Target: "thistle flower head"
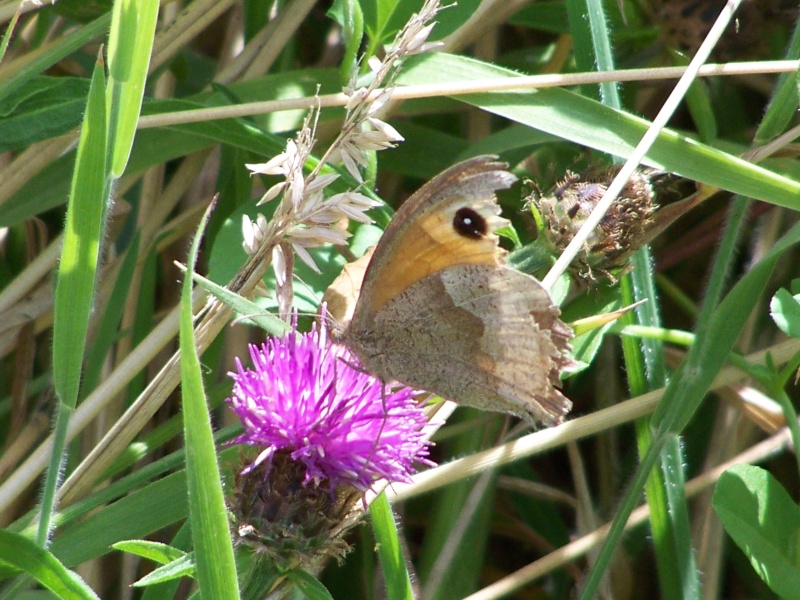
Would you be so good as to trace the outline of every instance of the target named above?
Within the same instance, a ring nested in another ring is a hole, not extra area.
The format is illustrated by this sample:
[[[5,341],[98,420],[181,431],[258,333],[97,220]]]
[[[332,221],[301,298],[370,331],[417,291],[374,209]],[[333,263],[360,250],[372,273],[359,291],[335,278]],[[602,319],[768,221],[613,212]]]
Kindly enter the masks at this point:
[[[233,442],[256,447],[257,457],[236,477],[234,496],[230,503],[239,539],[286,562],[292,560],[307,561],[310,554],[325,551],[339,556],[346,547],[335,530],[360,496],[381,479],[396,482],[409,482],[415,461],[428,464],[428,445],[423,430],[427,421],[410,388],[388,389],[383,382],[350,365],[356,360],[347,349],[330,341],[324,324],[308,333],[298,333],[295,328],[283,338],[272,338],[260,346],[250,345],[251,368],[246,368],[237,358],[237,371],[230,374],[235,381],[229,403],[243,423],[245,432]]]
[[[406,482],[414,471],[412,466],[415,460],[426,460],[427,445],[422,430],[427,420],[414,398],[414,390],[409,388],[389,389],[379,380],[351,366],[356,360],[346,348],[330,341],[324,324],[308,333],[291,332],[283,338],[272,338],[260,346],[250,345],[251,368],[245,368],[237,358],[237,372],[231,374],[235,382],[229,403],[242,421],[246,431],[234,441],[262,448],[252,468],[262,463],[271,461],[277,452],[286,451],[293,460],[305,465],[304,484],[325,488],[332,492],[343,483],[365,493],[377,479]]]

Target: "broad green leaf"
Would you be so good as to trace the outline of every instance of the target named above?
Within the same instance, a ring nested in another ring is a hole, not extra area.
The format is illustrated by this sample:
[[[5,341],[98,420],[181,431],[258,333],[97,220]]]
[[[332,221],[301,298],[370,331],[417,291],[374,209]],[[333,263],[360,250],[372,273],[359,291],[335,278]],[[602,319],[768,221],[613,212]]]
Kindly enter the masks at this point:
[[[398,0],[362,0],[361,5],[365,27],[370,37],[370,46],[373,50],[379,47],[383,43],[387,42],[389,37],[393,35],[396,29],[390,29],[390,23],[398,7],[402,7],[403,3]],[[405,3],[406,7],[405,11],[409,15],[421,5],[421,0],[415,0]],[[368,56],[372,54],[368,50]]]
[[[327,589],[317,578],[305,571],[297,569],[283,573],[308,600],[333,600],[333,597]]]
[[[793,295],[787,290],[783,288],[777,291],[770,303],[770,310],[771,316],[776,325],[786,334],[795,338],[800,338],[800,295]]]
[[[39,141],[61,135],[79,126],[84,114],[90,80],[73,77],[49,77],[41,76],[30,80],[0,102],[0,152],[20,149]]]
[[[800,598],[800,518],[800,509],[780,484],[767,470],[750,465],[735,465],[721,475],[714,490],[712,505],[728,533],[749,559],[755,571],[770,587],[776,594],[788,600]]]

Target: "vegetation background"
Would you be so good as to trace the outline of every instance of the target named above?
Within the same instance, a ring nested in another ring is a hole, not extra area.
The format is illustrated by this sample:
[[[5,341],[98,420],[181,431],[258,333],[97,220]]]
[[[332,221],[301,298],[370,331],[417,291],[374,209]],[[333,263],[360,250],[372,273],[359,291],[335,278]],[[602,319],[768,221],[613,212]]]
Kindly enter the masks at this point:
[[[202,399],[207,396],[218,444],[239,431],[224,403],[234,358],[265,333],[247,324],[197,322],[201,365],[192,362],[191,338],[178,339],[182,274],[195,229],[217,193],[196,270],[223,285],[246,263],[241,230],[242,215],[257,215],[255,201],[274,180],[251,176],[244,163],[267,162],[301,126],[315,95],[340,94],[356,58],[380,55],[421,1],[204,0],[155,2],[62,0],[44,3],[0,1],[0,20],[8,26],[0,72],[0,441],[1,598],[40,598],[42,584],[60,597],[187,598],[195,587],[190,562],[207,597],[237,597],[223,572],[231,568],[210,516],[188,517],[191,503],[219,488]],[[701,202],[633,258],[631,271],[588,285],[560,278],[557,294],[569,323],[647,298],[635,314],[576,339],[575,351],[586,367],[564,383],[574,407],[568,424],[507,443],[508,419],[460,407],[434,437],[437,468],[391,493],[403,543],[379,533],[380,547],[400,547],[407,560],[380,564],[369,518],[350,534],[352,554],[314,574],[329,592],[298,574],[275,593],[341,598],[567,598],[580,591],[585,597],[742,598],[800,597],[798,479],[794,376],[798,363],[797,214],[800,204],[796,135],[797,3],[754,0],[742,4],[710,56],[713,62],[749,62],[735,74],[698,78],[645,159],[648,165],[700,183]],[[367,185],[387,204],[372,212],[377,225],[354,227],[351,247],[313,249],[321,274],[296,264],[295,306],[315,312],[322,294],[344,264],[375,241],[396,206],[423,182],[464,157],[496,153],[530,183],[500,197],[516,233],[515,264],[543,278],[550,266],[525,197],[544,193],[567,174],[627,158],[675,86],[675,73],[658,77],[644,68],[685,66],[699,49],[725,2],[461,0],[439,12],[431,39],[444,41],[440,52],[407,59],[395,80],[397,101],[386,118],[406,140],[369,164]],[[319,153],[341,128],[344,100],[333,98],[318,115]],[[570,80],[569,74],[634,68],[620,84]],[[130,586],[164,562],[178,575],[148,587]],[[553,76],[523,89],[500,90],[520,74]],[[267,274],[260,309],[275,309],[274,280]],[[218,445],[223,474],[236,467],[235,449]],[[111,544],[136,538],[164,542],[168,549],[141,544],[114,549]],[[626,515],[640,503],[631,525],[620,538]],[[183,368],[184,401],[176,385]],[[184,337],[189,304],[184,289]],[[195,547],[193,562],[180,554]]]

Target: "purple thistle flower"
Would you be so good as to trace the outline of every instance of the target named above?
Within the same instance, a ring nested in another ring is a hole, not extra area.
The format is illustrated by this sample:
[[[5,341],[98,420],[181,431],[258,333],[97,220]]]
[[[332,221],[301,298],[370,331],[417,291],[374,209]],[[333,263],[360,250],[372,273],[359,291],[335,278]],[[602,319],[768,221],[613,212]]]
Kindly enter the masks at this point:
[[[408,482],[414,472],[413,463],[433,464],[427,458],[429,445],[422,431],[428,421],[414,398],[415,391],[406,387],[391,389],[375,378],[351,366],[357,361],[346,348],[329,340],[322,315],[322,326],[307,333],[292,331],[282,338],[269,338],[262,346],[250,345],[253,369],[245,369],[237,357],[237,372],[229,374],[235,380],[230,404],[243,423],[246,432],[233,441],[263,448],[255,461],[243,471],[243,476],[265,462],[268,470],[277,451],[285,454],[305,467],[304,484],[325,488],[333,494],[340,484],[347,484],[362,493],[368,490],[377,479],[386,479],[390,482]]]

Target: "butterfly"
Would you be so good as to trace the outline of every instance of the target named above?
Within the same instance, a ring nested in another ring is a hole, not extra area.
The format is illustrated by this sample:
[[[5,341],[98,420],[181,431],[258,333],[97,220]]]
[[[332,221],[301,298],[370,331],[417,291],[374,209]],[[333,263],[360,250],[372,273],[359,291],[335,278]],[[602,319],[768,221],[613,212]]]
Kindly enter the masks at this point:
[[[496,230],[508,224],[500,215],[494,191],[510,187],[517,179],[495,156],[480,156],[453,166],[425,184],[400,207],[375,248],[367,266],[351,319],[336,336],[354,353],[364,369],[386,382],[397,381],[467,406],[516,415],[533,424],[553,425],[562,421],[572,404],[558,388],[560,372],[574,365],[568,350],[573,331],[559,319],[560,312],[539,280],[508,266]]]

